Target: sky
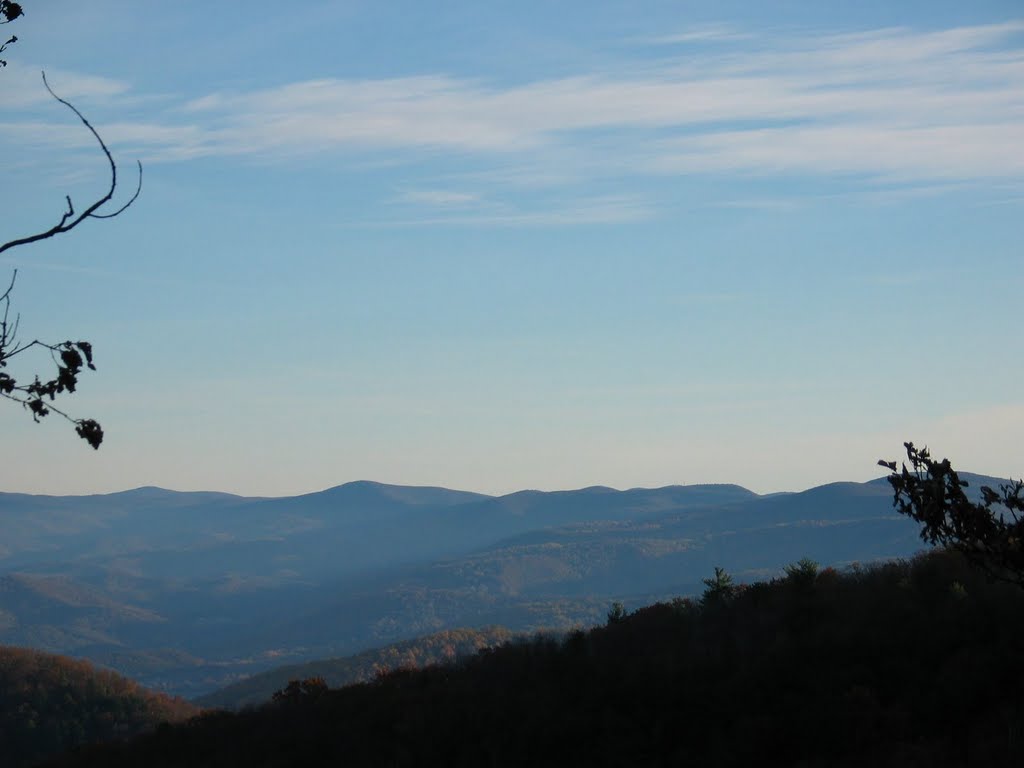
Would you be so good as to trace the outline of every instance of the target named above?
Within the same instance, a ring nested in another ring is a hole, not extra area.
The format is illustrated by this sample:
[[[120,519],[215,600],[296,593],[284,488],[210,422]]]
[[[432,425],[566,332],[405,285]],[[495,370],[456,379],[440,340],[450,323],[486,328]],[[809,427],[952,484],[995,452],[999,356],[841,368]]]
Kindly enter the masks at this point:
[[[44,91],[39,72],[94,123],[119,163],[118,201],[131,195],[136,160],[145,168],[141,197],[124,215],[0,255],[0,273],[19,272],[14,300],[23,338],[92,341],[98,366],[62,406],[104,425],[106,442],[94,452],[57,416],[35,425],[16,403],[0,408],[0,491],[61,494],[110,492],[144,485],[265,495],[301,494],[360,479],[481,491],[732,482],[767,493],[881,476],[876,460],[898,458],[905,440],[927,445],[959,468],[1006,477],[1024,474],[1020,295],[1024,284],[1024,8],[1017,2],[321,2],[26,2],[0,77],[0,242],[56,224],[68,194],[80,210],[109,183],[102,153],[82,126]],[[49,361],[22,355],[10,372],[27,377]]]

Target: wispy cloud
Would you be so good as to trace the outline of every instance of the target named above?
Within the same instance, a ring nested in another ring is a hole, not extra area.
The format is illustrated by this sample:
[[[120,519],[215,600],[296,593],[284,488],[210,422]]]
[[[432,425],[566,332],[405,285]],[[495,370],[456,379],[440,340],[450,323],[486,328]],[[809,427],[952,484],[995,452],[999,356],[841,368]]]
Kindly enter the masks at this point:
[[[345,226],[376,228],[394,228],[428,226],[550,227],[608,224],[634,222],[648,219],[656,214],[655,209],[641,200],[631,196],[605,196],[580,199],[543,208],[519,208],[505,204],[493,203],[477,206],[467,211],[448,211],[414,217],[371,220],[363,219],[345,222]]]
[[[439,207],[461,207],[480,201],[480,196],[476,194],[443,189],[417,189],[403,192],[395,198],[394,202]]]
[[[1024,155],[1018,150],[1024,129],[1024,20],[925,32],[899,28],[848,34],[795,34],[747,49],[730,43],[743,39],[742,30],[712,25],[665,36],[660,42],[721,41],[721,46],[666,50],[666,56],[655,67],[648,62],[614,76],[589,73],[500,87],[478,80],[442,75],[360,80],[316,79],[260,90],[212,93],[168,109],[143,122],[122,121],[112,127],[110,136],[159,160],[175,161],[211,155],[282,157],[304,154],[386,152],[399,156],[443,152],[474,156],[507,173],[543,152],[556,159],[563,153],[584,158],[595,174],[614,166],[616,174],[683,174],[852,175],[872,179],[946,183],[957,180],[1024,178]],[[81,88],[111,95],[124,87],[107,81],[83,79]],[[0,135],[16,139],[29,129],[7,120]],[[447,203],[430,191],[419,202]],[[34,125],[30,130],[38,142],[46,133]]]
[[[707,24],[689,27],[674,33],[643,38],[637,42],[653,45],[673,45],[693,43],[712,43],[751,39],[753,35],[726,24]]]
[[[1024,132],[1023,122],[1019,124],[989,125],[980,124],[912,127],[871,125],[819,125],[802,127],[729,131],[702,135],[665,144],[666,151],[651,164],[651,172],[674,173],[740,171],[764,174],[783,173],[818,174],[865,174],[887,179],[967,179],[979,177],[1024,177],[1024,155],[1011,149]]]
[[[1022,196],[999,198],[976,204],[977,206],[985,207],[1011,205],[1015,206],[1020,205],[1024,205],[1024,195],[1020,195]]]
[[[125,96],[130,90],[129,85],[122,81],[50,68],[47,72],[48,80],[61,97],[74,101],[85,100],[95,103]],[[27,66],[12,60],[5,69],[3,99],[5,108],[9,110],[23,109],[40,105],[52,104],[53,100],[43,85],[39,68]]]
[[[731,304],[743,300],[747,296],[739,292],[705,292],[703,293],[694,293],[680,294],[674,298],[673,303],[681,306],[694,305]]]
[[[802,201],[792,198],[764,197],[762,198],[749,198],[729,200],[713,203],[714,207],[723,208],[742,209],[780,213],[796,211],[805,205],[807,201]]]

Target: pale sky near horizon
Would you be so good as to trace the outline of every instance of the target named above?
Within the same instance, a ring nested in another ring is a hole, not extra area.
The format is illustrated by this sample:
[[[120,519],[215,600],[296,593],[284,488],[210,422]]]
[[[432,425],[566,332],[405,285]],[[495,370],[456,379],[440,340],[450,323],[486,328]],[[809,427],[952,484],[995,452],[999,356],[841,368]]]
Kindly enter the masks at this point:
[[[124,216],[0,255],[0,274],[20,270],[15,300],[24,336],[92,341],[98,369],[63,406],[103,423],[107,442],[95,453],[57,416],[37,426],[17,405],[0,403],[0,491],[102,493],[144,485],[268,496],[307,492],[358,479],[483,491],[736,482],[763,493],[880,476],[877,458],[898,458],[904,439],[928,445],[962,469],[1002,476],[1024,475],[1020,296],[1024,283],[1024,8],[1017,2],[648,2],[303,2],[27,2],[0,76],[0,242],[49,227],[61,214],[66,193],[80,206],[105,185],[103,158],[80,125],[43,91],[39,70],[87,115],[115,151],[127,195],[136,158],[146,166],[142,196]]]

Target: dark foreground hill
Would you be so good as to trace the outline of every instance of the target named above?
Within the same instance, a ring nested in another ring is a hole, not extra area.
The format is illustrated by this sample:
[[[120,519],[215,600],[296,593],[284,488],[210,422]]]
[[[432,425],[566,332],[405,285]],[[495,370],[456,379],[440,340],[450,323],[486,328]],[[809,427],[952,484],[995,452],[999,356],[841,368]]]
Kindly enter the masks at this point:
[[[131,743],[94,748],[52,763],[61,766],[288,766],[309,765],[452,766],[587,765],[988,766],[1019,765],[1024,730],[1024,592],[987,582],[952,554],[934,553],[916,559],[838,572],[804,567],[772,582],[706,593],[704,601],[677,600],[610,617],[607,625],[557,641],[549,638],[513,643],[452,666],[396,672],[369,683],[328,692],[313,684],[256,711],[209,713],[184,725],[164,728]]]
[[[135,736],[164,722],[180,721],[199,713],[197,708],[181,700],[153,693],[114,673],[96,669],[89,663],[26,649],[0,647],[0,763],[7,768],[30,765],[46,757],[81,745]]]

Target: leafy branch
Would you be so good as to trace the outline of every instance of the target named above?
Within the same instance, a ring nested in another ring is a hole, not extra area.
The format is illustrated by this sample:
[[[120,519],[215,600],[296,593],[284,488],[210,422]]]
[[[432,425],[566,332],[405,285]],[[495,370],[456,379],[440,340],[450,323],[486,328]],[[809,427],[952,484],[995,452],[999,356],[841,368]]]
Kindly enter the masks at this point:
[[[29,411],[36,422],[50,413],[56,413],[74,424],[78,435],[84,439],[96,450],[103,441],[103,429],[94,419],[75,419],[52,403],[58,394],[75,392],[83,366],[95,371],[91,343],[83,341],[51,344],[36,340],[26,343],[18,342],[17,334],[20,317],[10,318],[10,298],[17,276],[16,269],[8,287],[0,297],[0,304],[3,308],[0,320],[0,396],[19,403]],[[43,382],[37,374],[30,384],[21,384],[5,370],[10,359],[32,348],[40,348],[48,350],[57,370],[55,378]]]
[[[987,486],[980,487],[981,502],[971,501],[964,490],[970,484],[959,477],[948,459],[935,461],[927,448],[918,449],[910,441],[904,444],[908,459],[898,470],[896,461],[879,460],[878,464],[889,469],[892,474],[887,478],[894,491],[894,507],[901,513],[922,524],[921,538],[928,543],[954,549],[960,552],[973,564],[981,568],[992,578],[1024,587],[1024,480],[1001,485],[997,491]]]
[[[92,344],[84,341],[49,343],[38,340],[25,343],[18,342],[19,315],[11,316],[11,296],[17,277],[15,269],[10,282],[0,299],[2,318],[0,322],[0,397],[17,402],[29,411],[36,422],[51,413],[56,413],[75,425],[76,433],[95,449],[103,442],[104,432],[96,420],[74,418],[53,403],[57,396],[76,392],[79,376],[85,367],[94,371]],[[71,231],[87,219],[108,219],[116,217],[129,208],[140,195],[142,182],[142,165],[138,162],[138,184],[133,194],[127,202],[111,212],[101,212],[102,208],[113,199],[118,183],[117,168],[114,158],[100,135],[79,110],[52,90],[43,72],[42,77],[44,85],[53,98],[73,112],[98,143],[108,162],[111,181],[105,193],[76,214],[70,195],[65,197],[67,209],[55,225],[44,231],[14,239],[0,245],[0,254],[13,248],[47,239]],[[21,384],[5,370],[10,360],[31,349],[48,349],[57,374],[51,378],[41,378],[37,373],[29,384]],[[22,14],[19,5],[0,0],[0,23],[8,23]]]
[[[6,0],[0,0],[0,25],[6,24],[10,23],[23,15],[23,11],[20,4]],[[0,44],[0,55],[10,45],[17,42],[18,38],[12,35],[9,39]],[[0,68],[7,66],[6,60],[0,59]]]

